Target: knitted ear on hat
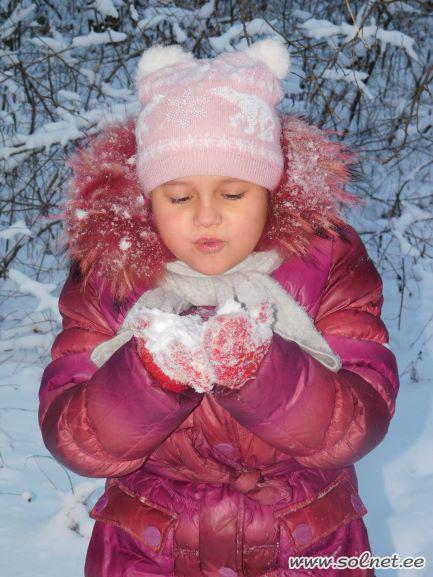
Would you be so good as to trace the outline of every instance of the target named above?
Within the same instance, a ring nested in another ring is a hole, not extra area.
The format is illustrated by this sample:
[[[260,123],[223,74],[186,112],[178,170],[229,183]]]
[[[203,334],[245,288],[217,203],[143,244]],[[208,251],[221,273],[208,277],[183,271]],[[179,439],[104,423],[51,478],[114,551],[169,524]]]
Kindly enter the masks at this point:
[[[194,56],[191,52],[187,52],[183,50],[182,46],[178,45],[171,45],[167,46],[163,45],[155,45],[144,51],[138,63],[135,79],[135,84],[140,97],[140,85],[142,80],[154,72],[171,66],[183,63],[191,63],[195,60]]]
[[[291,68],[291,63],[290,54],[285,43],[282,39],[272,38],[257,41],[248,47],[243,51],[245,55],[254,59],[262,62],[268,67],[270,71],[274,73],[277,78],[282,79],[286,77]]]

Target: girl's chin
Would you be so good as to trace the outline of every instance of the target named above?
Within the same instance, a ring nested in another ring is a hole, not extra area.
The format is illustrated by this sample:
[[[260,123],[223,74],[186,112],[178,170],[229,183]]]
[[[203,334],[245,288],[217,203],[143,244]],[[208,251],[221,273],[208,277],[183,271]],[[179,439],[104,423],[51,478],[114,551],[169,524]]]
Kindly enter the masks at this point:
[[[198,272],[208,275],[218,275],[223,273],[234,266],[232,260],[225,258],[218,258],[217,255],[194,255],[194,258],[186,259],[181,259],[189,266]]]
[[[223,274],[227,271],[236,266],[239,262],[226,261],[224,262],[215,262],[203,263],[205,264],[195,262],[194,265],[189,265],[194,269],[203,274],[215,276],[218,275]]]

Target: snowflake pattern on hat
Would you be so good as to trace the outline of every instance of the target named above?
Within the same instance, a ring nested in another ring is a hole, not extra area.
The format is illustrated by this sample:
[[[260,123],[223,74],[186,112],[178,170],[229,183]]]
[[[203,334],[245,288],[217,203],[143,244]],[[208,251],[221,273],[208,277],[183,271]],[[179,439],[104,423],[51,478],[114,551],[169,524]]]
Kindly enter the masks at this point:
[[[166,98],[164,105],[164,124],[168,122],[182,128],[187,128],[197,119],[202,119],[207,117],[210,97],[205,94],[195,94],[190,87],[179,95]]]

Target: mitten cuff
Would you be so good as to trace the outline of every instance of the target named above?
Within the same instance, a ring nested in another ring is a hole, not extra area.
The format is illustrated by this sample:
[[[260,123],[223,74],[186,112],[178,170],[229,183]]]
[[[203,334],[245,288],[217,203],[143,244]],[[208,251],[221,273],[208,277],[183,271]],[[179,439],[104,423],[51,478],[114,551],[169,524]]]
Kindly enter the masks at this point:
[[[188,385],[183,384],[176,381],[167,376],[155,363],[151,354],[146,347],[143,339],[134,336],[133,338],[136,343],[137,352],[146,369],[149,373],[159,384],[164,389],[176,392],[182,392],[188,389]]]

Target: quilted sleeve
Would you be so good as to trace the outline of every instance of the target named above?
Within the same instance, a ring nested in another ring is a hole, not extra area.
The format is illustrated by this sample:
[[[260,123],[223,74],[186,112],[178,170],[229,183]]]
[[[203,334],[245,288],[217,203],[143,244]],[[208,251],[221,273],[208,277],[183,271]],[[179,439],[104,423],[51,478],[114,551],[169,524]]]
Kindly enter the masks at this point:
[[[150,377],[139,358],[134,337],[126,343],[99,369],[90,358],[91,352],[97,344],[113,336],[113,331],[102,314],[93,274],[83,291],[77,270],[77,265],[73,265],[59,297],[59,307],[62,317],[62,330],[55,339],[51,349],[52,360],[43,372],[39,394],[39,424],[46,447],[57,460],[76,473],[90,477],[118,477],[139,468],[153,451],[177,428],[200,401],[202,396],[191,389],[183,393],[166,392]]]
[[[347,241],[333,239],[332,264],[314,323],[335,352],[340,355],[342,366],[336,374],[302,349],[296,342],[287,340],[274,333],[271,345],[254,378],[236,393],[217,385],[215,392],[216,399],[239,423],[276,448],[292,456],[307,467],[338,468],[352,464],[374,449],[384,438],[395,409],[395,402],[399,387],[398,370],[395,357],[387,345],[390,336],[380,316],[383,302],[381,278],[356,231],[348,226]]]

